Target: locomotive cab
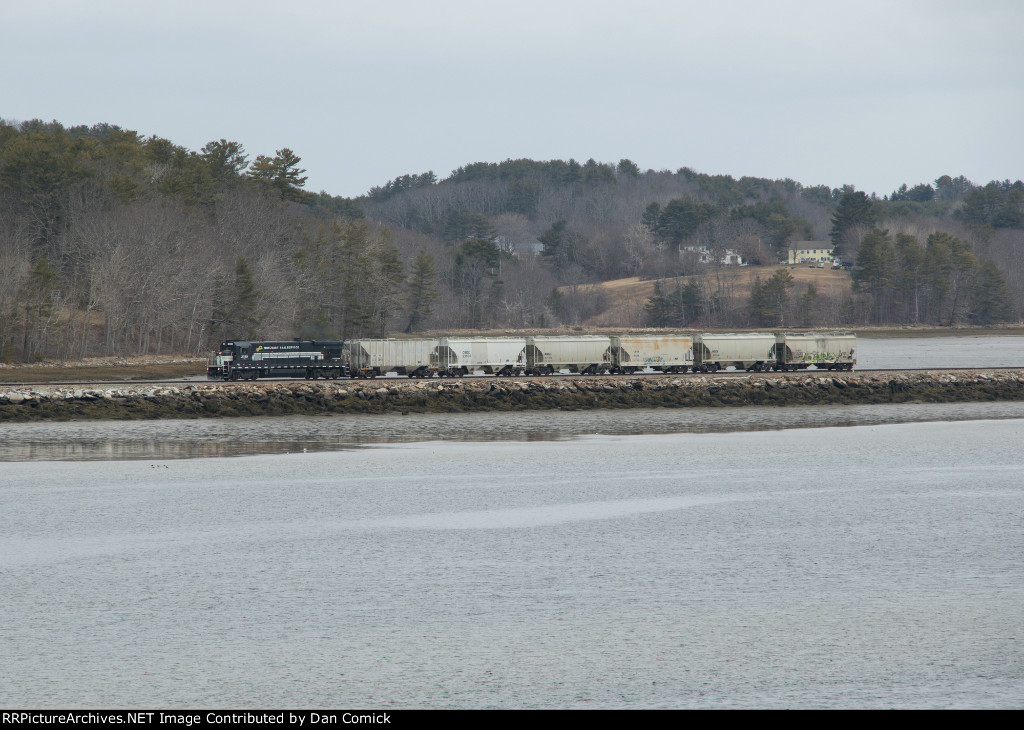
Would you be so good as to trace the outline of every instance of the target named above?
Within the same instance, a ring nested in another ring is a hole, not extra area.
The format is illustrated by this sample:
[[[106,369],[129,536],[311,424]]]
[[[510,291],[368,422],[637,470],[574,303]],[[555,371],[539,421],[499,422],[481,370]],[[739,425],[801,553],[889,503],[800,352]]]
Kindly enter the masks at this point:
[[[220,349],[212,355],[208,363],[207,379],[229,379],[233,369],[238,366],[235,364],[241,360],[250,358],[250,348],[244,347],[250,343],[242,343],[234,341],[226,341],[221,343]]]

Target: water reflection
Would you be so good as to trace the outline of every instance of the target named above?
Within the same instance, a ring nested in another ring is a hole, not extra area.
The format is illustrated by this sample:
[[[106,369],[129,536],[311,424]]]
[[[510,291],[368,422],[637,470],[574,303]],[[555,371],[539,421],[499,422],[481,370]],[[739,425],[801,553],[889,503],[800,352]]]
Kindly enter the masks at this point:
[[[640,409],[580,411],[535,411],[514,413],[378,415],[340,415],[201,420],[170,420],[139,422],[85,422],[0,425],[0,461],[162,460],[225,457],[354,449],[376,444],[428,441],[552,441],[596,434],[621,435],[755,431],[942,421],[1024,418],[1024,402],[919,404],[678,409]]]

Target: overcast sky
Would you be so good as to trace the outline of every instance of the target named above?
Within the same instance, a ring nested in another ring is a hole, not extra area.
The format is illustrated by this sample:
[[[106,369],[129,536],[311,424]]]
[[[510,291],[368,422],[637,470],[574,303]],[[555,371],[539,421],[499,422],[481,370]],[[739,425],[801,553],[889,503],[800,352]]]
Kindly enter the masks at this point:
[[[965,175],[976,183],[1024,177],[1024,4],[1018,0],[837,2],[807,1],[535,0],[495,3],[478,0],[289,0],[177,0],[157,3],[144,0],[0,0],[0,41],[5,63],[0,88],[0,118],[57,120],[66,126],[107,122],[197,150],[210,140],[223,138],[241,143],[252,157],[291,147],[307,170],[309,190],[354,197],[399,175],[433,170],[441,179],[463,164],[517,158],[616,161],[629,157],[643,169],[693,168],[704,173],[794,179],[806,185],[853,186],[884,195],[904,183],[930,182],[942,174]]]

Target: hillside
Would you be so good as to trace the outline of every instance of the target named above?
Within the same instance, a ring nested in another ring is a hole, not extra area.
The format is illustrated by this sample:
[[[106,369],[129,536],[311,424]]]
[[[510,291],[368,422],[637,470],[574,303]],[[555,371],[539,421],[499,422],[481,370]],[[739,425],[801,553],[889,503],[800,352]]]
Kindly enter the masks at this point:
[[[0,362],[175,353],[202,354],[225,338],[353,337],[436,331],[598,326],[728,328],[799,322],[825,326],[986,323],[1021,320],[1024,299],[1024,182],[997,181],[981,184],[947,174],[930,183],[911,183],[878,200],[848,186],[838,189],[779,180],[707,174],[690,169],[641,171],[632,161],[513,160],[470,163],[443,178],[430,172],[400,176],[352,200],[306,190],[301,158],[288,148],[251,156],[238,141],[214,140],[197,151],[113,125],[70,127],[36,120],[18,124],[0,123]],[[778,268],[788,248],[802,241],[829,248],[854,267],[852,273]],[[752,265],[740,267],[707,264],[738,256]]]
[[[603,294],[605,302],[605,310],[582,321],[584,326],[596,328],[628,325],[641,326],[647,324],[645,307],[654,294],[656,285],[664,291],[671,291],[681,284],[694,281],[697,277],[685,277],[645,280],[638,277],[631,277],[603,282],[597,285]],[[842,298],[851,296],[851,277],[848,271],[812,268],[804,266],[775,265],[759,267],[736,267],[722,270],[719,275],[726,281],[726,285],[738,299],[750,299],[751,286],[756,277],[767,279],[780,270],[791,272],[797,288],[805,290],[808,284],[813,284],[821,293],[834,298]]]

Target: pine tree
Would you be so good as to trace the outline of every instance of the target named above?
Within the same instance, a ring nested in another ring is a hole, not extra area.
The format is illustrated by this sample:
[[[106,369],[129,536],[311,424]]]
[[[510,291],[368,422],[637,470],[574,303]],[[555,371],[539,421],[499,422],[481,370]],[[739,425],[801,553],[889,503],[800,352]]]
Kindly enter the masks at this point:
[[[232,328],[236,335],[247,339],[255,339],[258,335],[258,330],[262,320],[258,313],[258,293],[252,274],[244,257],[238,257],[235,269],[234,294],[234,306],[229,318]]]
[[[663,327],[672,326],[675,312],[675,308],[671,298],[664,295],[660,281],[655,281],[652,295],[648,300],[645,306],[646,319],[648,326],[655,327]]]
[[[413,263],[412,277],[409,286],[408,306],[410,314],[409,322],[404,332],[410,333],[420,330],[429,319],[433,312],[433,302],[437,299],[438,295],[436,268],[434,260],[426,251],[421,250]]]
[[[861,243],[852,277],[854,291],[865,293],[871,297],[875,312],[876,321],[887,321],[894,271],[895,250],[888,231],[875,228],[866,236]]]
[[[791,274],[785,269],[778,269],[767,281],[762,282],[760,277],[755,277],[748,302],[749,309],[754,319],[760,324],[766,326],[785,326],[785,309],[789,299],[789,294],[794,285],[794,280]]]
[[[838,208],[832,219],[832,227],[830,238],[837,256],[841,254],[846,233],[858,226],[872,226],[877,218],[873,201],[862,191],[856,191],[851,188],[846,191],[840,199]]]
[[[815,314],[815,310],[819,295],[817,288],[813,283],[809,283],[804,293],[801,295],[799,303],[799,313],[800,325],[807,327],[814,325]]]
[[[972,297],[972,316],[979,324],[989,324],[1010,319],[1012,311],[1010,296],[1005,279],[995,264],[989,260],[979,266],[974,279],[971,293]]]

